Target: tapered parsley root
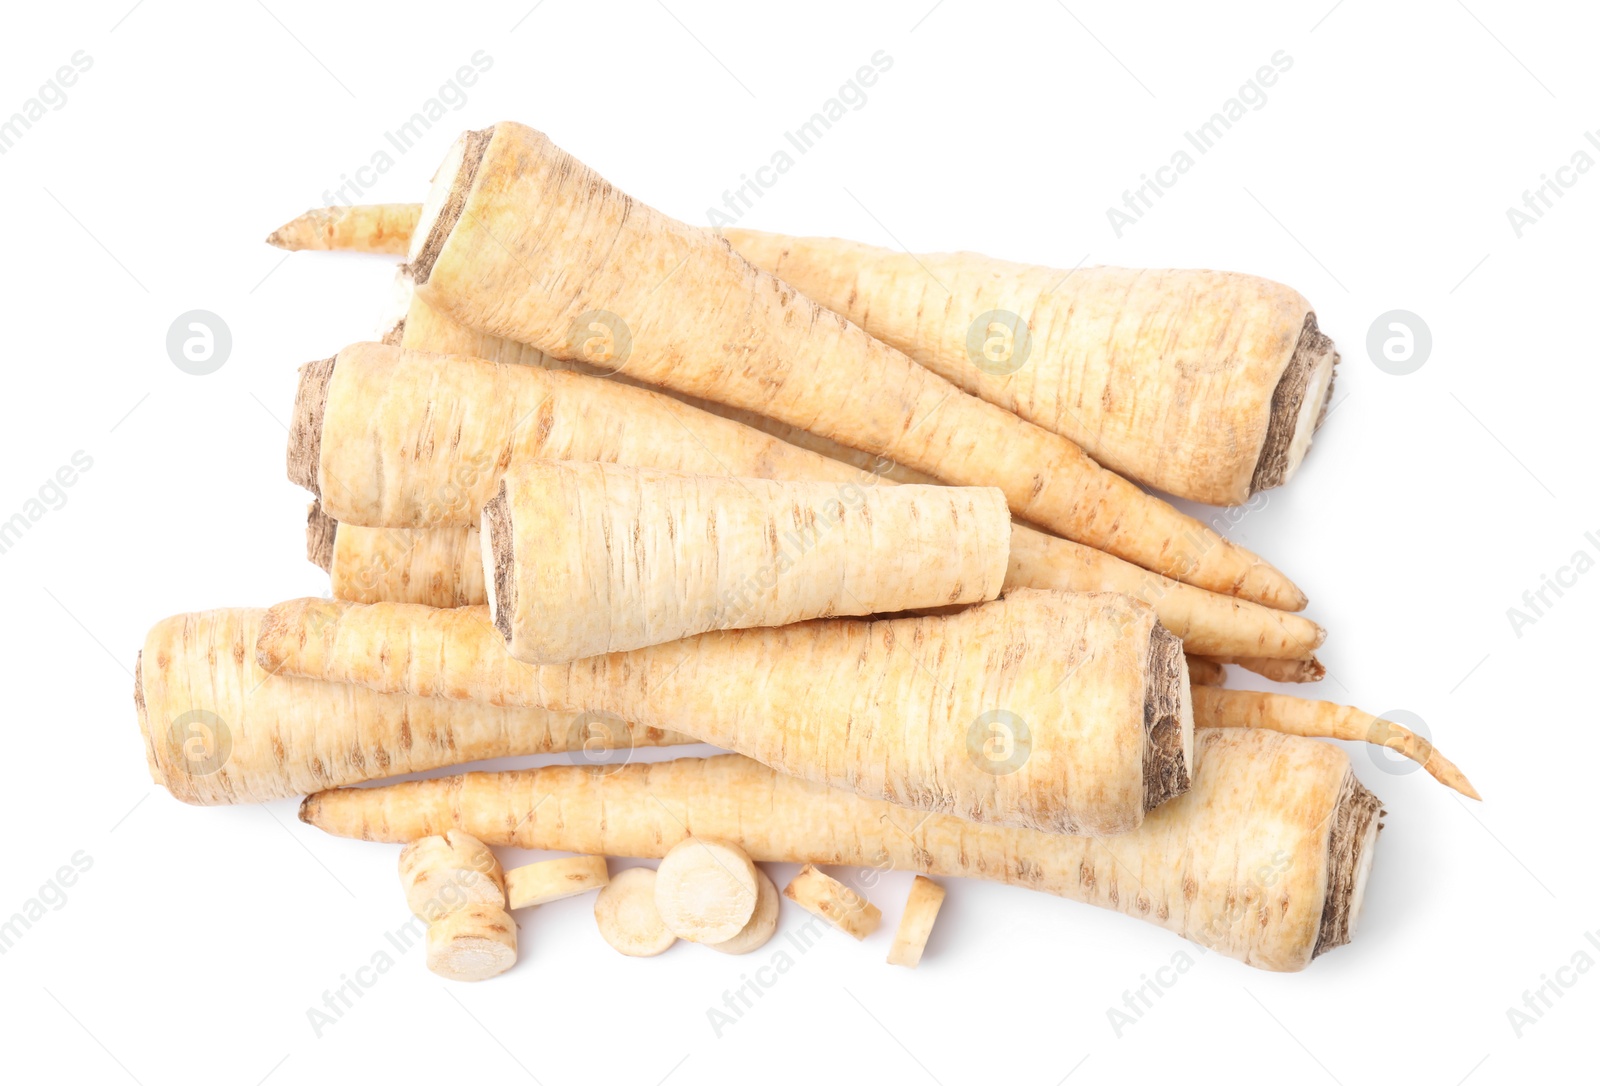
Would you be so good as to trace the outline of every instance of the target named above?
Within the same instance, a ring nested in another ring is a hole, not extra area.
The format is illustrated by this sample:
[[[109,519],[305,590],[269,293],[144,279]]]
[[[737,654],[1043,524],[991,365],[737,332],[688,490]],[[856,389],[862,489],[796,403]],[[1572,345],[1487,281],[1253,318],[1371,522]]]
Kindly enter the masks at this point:
[[[1400,725],[1351,707],[1285,695],[1251,691],[1198,688],[1193,690],[1195,720],[1198,727],[1267,729],[1294,735],[1372,743],[1388,748],[1420,764],[1437,781],[1472,799],[1482,798],[1462,772],[1427,740]]]
[[[578,341],[578,359],[562,359],[531,346],[474,329],[455,321],[417,297],[410,276],[402,269],[397,278],[404,306],[400,320],[384,341],[407,349],[442,354],[470,356],[504,364],[530,365],[606,378],[620,383],[649,389],[696,408],[739,423],[793,445],[851,465],[872,475],[900,482],[930,483],[933,477],[813,433],[743,409],[641,382],[616,369],[615,359],[607,354],[606,326],[597,322],[590,330],[598,334]]]
[[[1326,407],[1338,357],[1303,296],[1286,286],[1250,275],[1202,270],[1138,270],[1099,266],[1066,270],[997,260],[974,253],[911,254],[837,239],[789,237],[732,229],[723,232],[738,253],[965,390],[1075,442],[1101,464],[1166,492],[1208,504],[1240,504],[1256,492],[1286,483],[1302,462]]]
[[[1348,942],[1355,930],[1380,824],[1378,800],[1354,778],[1345,752],[1330,744],[1258,730],[1207,730],[1196,736],[1198,769],[1191,791],[1154,811],[1135,832],[1112,838],[1069,837],[916,812],[785,776],[737,755],[624,766],[609,772],[566,766],[499,774],[481,774],[327,792],[306,798],[301,819],[337,836],[399,842],[458,826],[492,844],[621,856],[658,857],[691,834],[737,841],[757,862],[792,862],[905,869],[933,875],[981,878],[1019,885],[1125,913],[1261,969],[1300,970],[1319,954]]]
[[[865,488],[890,481],[648,391],[579,375],[363,343],[303,369],[289,454],[291,479],[322,493],[323,508],[338,521],[332,564],[336,596],[367,602],[376,597],[441,606],[485,602],[476,530],[479,510],[494,497],[507,464],[534,459],[597,460],[706,475],[825,481]],[[1189,651],[1277,657],[1301,657],[1323,642],[1323,630],[1307,618],[1174,582],[1093,549],[1019,525],[1013,528],[1006,587],[1120,592],[1149,602]],[[436,525],[439,536],[413,538],[401,528]]]
[[[881,923],[881,911],[854,890],[808,863],[783,890],[783,894],[803,908],[859,941],[873,933]]]
[[[491,616],[513,656],[528,663],[554,663],[659,644],[714,630],[784,625],[813,618],[872,615],[993,600],[1000,592],[1008,560],[1011,519],[998,489],[911,485],[864,490],[853,485],[692,476],[589,462],[537,461],[508,468],[499,493],[484,510],[481,533]]]
[[[156,624],[148,634],[136,665],[135,703],[152,779],[184,802],[208,805],[271,800],[336,786],[500,756],[578,750],[592,744],[653,746],[692,741],[657,729],[616,724],[603,735],[593,735],[584,716],[519,707],[503,708],[393,694],[264,671],[257,666],[255,648],[265,611],[255,609],[229,609],[173,616]]]
[[[408,844],[401,854],[399,862],[400,879],[407,903],[414,915],[431,922],[468,903],[485,903],[503,907],[506,901],[505,879],[499,862],[486,845],[462,831],[450,830],[444,834],[425,837]]]
[[[999,486],[1018,518],[1188,583],[1294,611],[1306,603],[1300,591],[1274,567],[1089,459],[1074,443],[966,393],[735,255],[715,233],[676,221],[626,196],[531,128],[509,123],[462,136],[439,171],[414,234],[409,266],[421,298],[465,324],[572,358],[597,323],[610,337],[615,366],[639,380],[743,408],[922,471],[949,484]]]
[[[515,910],[556,901],[605,886],[609,880],[606,858],[597,856],[576,856],[534,863],[513,869],[504,874],[509,909]]]
[[[739,254],[965,390],[1072,440],[1103,465],[1168,492],[1211,504],[1237,504],[1254,492],[1284,484],[1296,472],[1325,413],[1338,357],[1304,298],[1286,286],[1244,274],[1195,270],[1135,270],[1099,266],[1066,270],[1018,264],[969,253],[915,255],[838,239],[793,237],[727,228],[721,232]],[[385,208],[328,208],[309,212],[268,239],[311,232],[322,216],[378,225],[397,217]],[[387,229],[345,231],[341,243],[283,247],[374,249],[393,242]],[[498,357],[472,348],[406,344],[426,349]],[[422,205],[397,205],[409,217],[408,234],[422,214]],[[950,305],[950,297],[968,299],[964,307]]]
[[[1193,760],[1188,686],[1178,641],[1159,626],[1150,608],[1126,597],[1021,590],[949,616],[824,620],[776,628],[713,632],[677,642],[558,665],[533,666],[511,659],[483,609],[437,610],[406,604],[358,605],[312,598],[275,606],[257,644],[259,661],[269,669],[389,690],[489,702],[593,710],[686,732],[789,773],[920,809],[952,812],[967,818],[1084,834],[1120,834],[1138,825],[1148,810],[1186,789]]]
[[[266,239],[269,244],[292,251],[309,250],[342,250],[389,254],[405,254],[422,209],[414,203],[317,208],[309,211],[281,226]]]
[[[341,522],[374,526],[419,527],[476,522],[481,508],[493,497],[501,474],[514,459],[602,460],[697,474],[850,481],[861,478],[859,470],[650,391],[568,372],[409,351],[378,344],[356,344],[334,358],[303,367],[288,455],[290,479],[319,495],[325,513]]]

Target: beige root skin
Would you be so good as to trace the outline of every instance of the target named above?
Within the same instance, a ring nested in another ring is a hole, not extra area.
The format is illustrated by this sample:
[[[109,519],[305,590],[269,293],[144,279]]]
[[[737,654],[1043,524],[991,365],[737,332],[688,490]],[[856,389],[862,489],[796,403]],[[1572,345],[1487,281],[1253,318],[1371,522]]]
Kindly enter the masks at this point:
[[[636,957],[653,957],[669,949],[677,940],[677,936],[665,926],[657,909],[655,898],[656,872],[647,868],[630,868],[621,872],[599,891],[594,906],[594,915],[602,938],[621,954]]]
[[[913,968],[918,966],[945,896],[945,888],[920,874],[915,878],[895,934],[887,960],[889,964]]]
[[[1420,764],[1434,779],[1470,798],[1482,799],[1460,769],[1441,754],[1431,743],[1402,726],[1352,707],[1271,693],[1210,688],[1193,691],[1196,727],[1265,729],[1300,736],[1372,743],[1383,746]]]
[[[525,865],[504,873],[508,909],[517,910],[560,900],[601,888],[609,882],[606,858],[598,856],[575,856]]]
[[[412,914],[432,922],[466,904],[490,904],[503,908],[506,898],[505,880],[499,862],[486,845],[462,831],[452,829],[443,834],[422,838],[407,845],[399,859],[400,882]]]
[[[1003,494],[996,489],[912,485],[866,489],[849,484],[693,476],[590,462],[544,461],[512,465],[483,519],[486,585],[492,585],[491,618],[514,658],[531,663],[556,663],[655,645],[717,630],[786,625],[815,618],[882,614],[995,600],[1007,568],[1011,522]]]
[[[516,923],[502,907],[494,904],[473,903],[451,912],[429,924],[426,939],[426,962],[429,970],[447,979],[465,981],[485,980],[504,972],[516,963],[518,942]]]
[[[1307,618],[1212,593],[1163,578],[1097,551],[1014,524],[1005,589],[1035,588],[1077,592],[1110,591],[1132,596],[1154,607],[1164,626],[1183,638],[1186,650],[1227,655],[1229,650],[1251,650],[1264,660],[1274,653],[1285,658],[1299,658],[1323,642],[1326,631]],[[369,528],[343,523],[338,526],[338,548],[333,573],[333,595],[356,602],[408,602],[440,607],[474,606],[487,603],[477,526],[451,525],[434,529]]]
[[[1298,658],[1286,658],[1280,659],[1226,655],[1203,656],[1192,660],[1215,666],[1220,670],[1222,665],[1229,664],[1235,665],[1276,682],[1287,683],[1309,683],[1321,681],[1326,675],[1326,668],[1314,654]],[[1220,681],[1210,685],[1221,685]]]
[[[512,460],[604,461],[699,475],[860,482],[860,470],[650,391],[578,374],[411,351],[378,344],[356,344],[340,352],[329,372],[307,367],[297,396],[296,417],[307,422],[292,428],[289,463],[315,465],[314,473],[291,471],[291,480],[321,493],[324,510],[341,523],[402,527],[474,524]]]
[[[386,601],[413,603],[436,607],[480,605],[487,601],[477,529],[464,527],[435,530],[416,530],[393,528],[368,528],[326,520],[334,525],[328,568],[333,597],[363,603]]]
[[[1192,656],[1185,656],[1191,685],[1220,686],[1225,682],[1225,671],[1222,664],[1212,658]]]
[[[669,849],[657,869],[655,895],[657,910],[665,926],[681,939],[697,943],[720,944],[736,938],[755,915],[760,891],[758,870],[743,849],[731,842],[705,838],[690,838]]]
[[[873,476],[900,482],[927,483],[935,481],[930,476],[799,428],[739,408],[639,382],[597,358],[561,359],[531,346],[461,325],[416,296],[413,283],[403,270],[400,274],[406,293],[406,309],[394,323],[400,330],[394,342],[406,349],[479,358],[502,364],[528,365],[610,379],[617,383],[648,389],[698,409],[738,423],[801,448],[850,465]]]
[[[1278,284],[1236,273],[1193,271],[1136,271],[1098,267],[1067,273],[1012,264],[973,254],[913,256],[835,239],[796,238],[732,229],[721,232],[742,256],[967,390],[1079,443],[1095,460],[1167,492],[1211,504],[1237,504],[1249,444],[1225,445],[1217,419],[1243,419],[1263,435],[1248,486],[1250,493],[1282,485],[1296,473],[1325,414],[1339,356],[1297,294]],[[928,327],[919,308],[914,326],[893,303],[908,284],[894,282],[904,272],[916,288],[926,261],[958,261],[964,275],[997,268],[1008,290],[1016,287],[1010,275],[1044,274],[1056,286],[1072,277],[1074,290],[1106,305],[1106,289],[1119,296],[1127,278],[1156,277],[1145,289],[1168,292],[1160,326],[1122,324],[1119,338],[1139,341],[1123,351],[1103,337],[1085,344],[1084,324],[1062,319],[1076,304],[1066,292],[1047,291],[1037,321],[1048,324],[1043,342],[1051,344],[1058,326],[1069,346],[1095,360],[1092,379],[1055,354],[1032,374],[988,373],[974,365],[959,318],[941,306],[945,324]],[[268,238],[281,247],[403,252],[423,205],[316,209]],[[1280,320],[1305,307],[1301,334],[1273,386],[1266,383],[1280,352],[1271,348],[1282,336],[1253,337],[1272,306],[1239,313],[1233,301],[1240,295],[1281,295]],[[535,348],[470,330],[439,316],[478,344],[453,346],[407,341],[407,346],[500,359],[497,346],[555,361]],[[369,230],[315,231],[317,244],[286,244],[279,235],[314,233],[309,224],[330,219],[360,223],[390,221],[406,229],[402,240],[385,224],[380,243],[395,248],[374,249]],[[1182,350],[1201,364],[1174,366],[1166,351],[1153,349],[1162,329],[1178,325]],[[1205,323],[1240,326],[1226,339],[1235,349],[1220,360],[1205,328],[1192,320],[1196,310]],[[1179,455],[1150,437],[1148,418],[1158,414],[1179,434]],[[1125,391],[1160,393],[1152,404],[1150,395],[1075,396],[1071,393],[1093,379]],[[1250,397],[1221,394],[1229,366],[1249,375]],[[1213,410],[1179,412],[1203,386]],[[1124,464],[1110,445],[1131,446]],[[863,293],[863,287],[883,289],[883,298]],[[1197,286],[1205,295],[1186,297]]]
[[[1300,465],[1322,413],[1337,356],[1317,330],[1307,300],[1286,286],[1252,276],[1204,270],[1057,269],[998,260],[973,253],[910,254],[838,239],[789,237],[729,228],[722,233],[742,256],[970,393],[1075,441],[1099,463],[1164,491],[1208,504],[1238,505],[1259,489],[1284,483]],[[1027,323],[1023,333],[1003,318],[979,329],[974,324],[985,313],[1013,314]]]
[[[258,660],[272,670],[378,689],[504,705],[586,709],[682,731],[795,775],[910,807],[1067,833],[1116,834],[1137,827],[1148,809],[1186,787],[1193,762],[1193,730],[1181,653],[1147,607],[1125,597],[1019,590],[1002,599],[947,616],[823,620],[783,627],[709,633],[678,642],[557,665],[528,665],[510,658],[484,609],[437,610],[402,604],[357,605],[319,599],[291,601],[274,608],[257,643]]]
[[[1359,839],[1367,844],[1358,857],[1333,839],[1344,809],[1371,797],[1353,777],[1346,753],[1332,745],[1263,730],[1208,730],[1197,735],[1197,774],[1191,791],[1152,812],[1138,830],[1113,838],[1068,837],[914,812],[784,776],[737,755],[632,765],[606,773],[578,766],[498,774],[478,774],[316,794],[302,804],[301,819],[335,835],[378,841],[403,841],[458,826],[493,844],[622,856],[657,857],[690,834],[735,840],[758,862],[791,862],[903,869],[938,876],[983,878],[1051,893],[1141,919],[1258,968],[1292,972],[1348,937],[1348,927],[1322,935],[1323,912],[1349,914],[1357,873],[1371,861],[1371,818]]]
[[[783,895],[794,901],[803,908],[859,941],[876,931],[881,922],[881,911],[855,891],[834,879],[813,865],[807,863],[783,891]]]
[[[335,596],[366,602],[379,598],[445,607],[486,602],[476,531],[478,511],[496,494],[505,464],[534,459],[595,460],[705,475],[833,482],[862,488],[890,482],[647,391],[576,375],[361,344],[341,352],[329,385],[303,384],[299,400],[320,402],[304,412],[323,420],[316,438],[322,478],[347,481],[325,486],[324,506],[339,522],[333,575]],[[1006,587],[1120,592],[1148,602],[1190,651],[1272,657],[1302,657],[1323,641],[1323,630],[1306,618],[1172,581],[1100,552],[1020,525],[1013,527]],[[407,528],[423,524],[440,530],[413,538]],[[371,566],[360,565],[355,556],[370,556]]]
[[[336,543],[338,523],[324,513],[318,500],[308,505],[306,531],[306,554],[309,561],[331,574]]]
[[[1000,486],[1016,517],[1189,583],[1294,611],[1305,605],[1304,595],[1274,567],[1095,463],[1070,441],[968,394],[738,257],[716,234],[671,219],[622,194],[533,129],[508,123],[464,136],[437,177],[413,239],[410,266],[420,297],[465,324],[573,358],[584,329],[573,329],[574,314],[599,313],[627,348],[615,361],[626,373],[647,383],[730,404],[909,466],[950,484]]]
[[[184,802],[204,805],[266,801],[343,785],[499,756],[570,751],[596,741],[584,727],[585,716],[525,708],[501,708],[393,694],[264,671],[257,666],[255,648],[265,612],[257,609],[226,609],[174,616],[157,623],[148,634],[136,666],[135,704],[152,779]],[[617,725],[614,745],[650,746],[693,741],[661,730]]]
[[[769,876],[757,867],[758,898],[754,913],[743,929],[735,937],[720,943],[709,944],[711,949],[722,953],[736,955],[749,953],[766,944],[776,932],[780,913],[781,895]]]
[[[268,244],[291,251],[318,250],[336,250],[398,255],[405,255],[422,209],[419,204],[385,204],[318,208],[310,210],[281,226],[266,238]]]

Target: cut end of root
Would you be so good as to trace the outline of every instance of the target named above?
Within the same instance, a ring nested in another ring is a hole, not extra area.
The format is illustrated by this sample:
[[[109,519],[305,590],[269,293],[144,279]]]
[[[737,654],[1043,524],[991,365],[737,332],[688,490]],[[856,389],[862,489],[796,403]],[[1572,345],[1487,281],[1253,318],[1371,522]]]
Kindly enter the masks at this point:
[[[319,501],[313,501],[308,507],[306,530],[306,552],[308,560],[330,574],[338,523],[324,512]]]
[[[321,436],[328,392],[337,360],[336,356],[302,365],[290,429],[287,457],[287,472],[290,481],[321,497],[319,479]]]
[[[1314,313],[1308,313],[1294,352],[1273,394],[1268,427],[1251,485],[1252,494],[1285,484],[1298,469],[1309,449],[1314,432],[1325,416],[1339,357],[1330,338],[1318,330]]]
[[[418,284],[426,283],[446,241],[459,220],[476,177],[485,151],[494,133],[494,127],[463,133],[452,146],[436,175],[413,234],[408,264],[401,271]]]
[[[512,639],[511,618],[516,606],[516,582],[512,542],[513,531],[506,483],[502,480],[498,491],[482,511],[480,526],[480,543],[483,553],[486,595],[492,622],[509,646]]]
[[[1151,630],[1144,710],[1147,740],[1144,767],[1144,808],[1147,812],[1160,804],[1187,791],[1190,785],[1194,751],[1194,721],[1189,680],[1180,639],[1158,623]]]
[[[1356,930],[1383,814],[1380,801],[1348,771],[1332,815],[1327,858],[1327,887],[1319,933],[1312,957],[1348,943]]]
[[[166,781],[158,763],[154,738],[150,728],[142,678],[142,648],[137,655],[134,671],[134,688],[133,693],[138,723],[144,744],[148,770],[154,783],[166,787]]]
[[[402,266],[396,273],[390,297],[380,315],[378,325],[380,341],[386,345],[398,347],[402,345],[406,323],[415,297],[415,283]]]

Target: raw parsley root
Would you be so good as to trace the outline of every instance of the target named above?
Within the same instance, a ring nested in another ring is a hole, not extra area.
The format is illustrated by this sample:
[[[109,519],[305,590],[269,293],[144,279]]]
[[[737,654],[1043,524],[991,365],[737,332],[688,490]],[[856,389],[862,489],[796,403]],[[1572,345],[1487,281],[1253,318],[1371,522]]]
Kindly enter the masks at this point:
[[[356,686],[314,681],[261,670],[254,649],[265,612],[258,609],[226,609],[172,616],[150,629],[136,664],[135,702],[151,777],[183,802],[205,805],[265,801],[330,787],[506,755],[573,751],[593,745],[649,746],[693,742],[657,729],[632,727],[618,722],[596,732],[584,716],[523,707],[503,708],[377,692]]]
[[[538,459],[595,460],[704,475],[828,481],[863,489],[890,481],[652,392],[577,374],[361,343],[345,349],[335,359],[303,367],[289,452],[290,478],[320,495],[325,515],[338,521],[332,565],[338,597],[369,601],[375,596],[438,605],[485,602],[480,576],[461,570],[462,563],[481,565],[474,527],[510,462]],[[1087,547],[1020,525],[1013,527],[1006,586],[1125,593],[1150,603],[1189,651],[1272,657],[1302,657],[1323,641],[1323,630],[1307,618],[1172,581]],[[427,526],[445,534],[424,538],[393,530]],[[370,569],[345,556],[371,555]]]
[[[484,773],[322,793],[306,798],[299,817],[331,834],[377,841],[406,841],[457,826],[495,845],[655,859],[691,834],[737,841],[754,860],[905,869],[937,876],[982,878],[1023,886],[1124,913],[1259,968],[1291,972],[1352,938],[1380,826],[1380,802],[1354,777],[1346,753],[1330,744],[1259,730],[1206,730],[1196,735],[1197,773],[1190,791],[1153,811],[1136,831],[1112,838],[1072,837],[913,811],[783,775],[737,754],[626,766],[611,772],[565,766],[494,774]]]
[[[1337,356],[1303,296],[1286,286],[1251,275],[1203,270],[1152,270],[1094,266],[1066,270],[1003,261],[968,252],[915,255],[833,238],[797,238],[729,228],[722,232],[739,254],[966,391],[1077,443],[1101,464],[1168,493],[1209,504],[1240,505],[1256,492],[1286,483],[1302,462],[1328,403]]]
[[[407,604],[360,605],[318,599],[294,600],[271,609],[256,646],[260,665],[274,671],[421,695],[601,712],[681,730],[789,773],[905,805],[978,819],[1089,835],[1122,833],[1138,825],[1146,812],[1187,788],[1193,751],[1189,691],[1180,647],[1147,607],[1125,596],[1018,590],[1000,600],[941,616],[824,620],[781,627],[707,633],[678,642],[557,665],[527,665],[511,658],[483,609],[438,610]]]
[[[627,196],[531,128],[508,123],[458,139],[438,172],[413,238],[408,266],[422,298],[463,323],[570,359],[602,328],[617,367],[640,381],[740,407],[925,472],[949,484],[999,486],[1018,518],[1188,583],[1293,611],[1305,605],[1304,595],[1274,567],[1097,464],[1071,442],[963,391],[737,256],[715,233],[675,221]]]
[[[1428,741],[1399,725],[1352,707],[1272,693],[1214,688],[1194,688],[1193,695],[1197,727],[1260,728],[1301,736],[1372,743],[1388,748],[1420,764],[1437,781],[1472,799],[1482,799],[1463,773]]]
[[[814,618],[872,615],[993,600],[1000,592],[1008,561],[1011,520],[998,489],[913,485],[864,489],[828,483],[694,476],[591,462],[536,461],[511,465],[483,515],[481,534],[491,618],[515,658],[531,663],[556,663],[659,644],[714,630],[785,625]]]

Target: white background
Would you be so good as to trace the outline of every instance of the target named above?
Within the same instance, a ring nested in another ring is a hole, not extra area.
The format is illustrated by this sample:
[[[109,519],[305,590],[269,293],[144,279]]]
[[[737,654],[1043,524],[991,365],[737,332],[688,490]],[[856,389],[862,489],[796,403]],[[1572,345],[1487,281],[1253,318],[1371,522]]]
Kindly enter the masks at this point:
[[[1517,238],[1505,212],[1600,130],[1592,16],[1580,6],[1472,1],[1123,5],[1084,0],[846,2],[774,7],[701,2],[327,5],[294,0],[227,4],[32,5],[0,36],[0,118],[19,106],[78,49],[94,64],[0,159],[8,359],[0,519],[11,516],[79,449],[94,464],[0,561],[9,613],[0,921],[22,907],[80,850],[93,865],[0,960],[5,1072],[105,1082],[321,1082],[454,1075],[540,1083],[851,1080],[1089,1084],[1138,1081],[1524,1082],[1539,1074],[1591,1076],[1600,971],[1561,973],[1574,985],[1519,1038],[1506,1011],[1574,958],[1600,923],[1594,855],[1594,621],[1600,574],[1585,574],[1518,636],[1506,611],[1581,550],[1600,557],[1594,463],[1597,169]],[[296,822],[294,802],[223,810],[183,807],[147,780],[130,697],[132,660],[148,626],[168,613],[324,593],[326,578],[302,558],[303,493],[284,480],[284,433],[298,364],[370,335],[391,275],[386,259],[276,252],[260,238],[355,172],[478,49],[494,61],[466,100],[362,195],[369,200],[415,201],[455,132],[511,118],[535,125],[632,194],[695,223],[880,49],[891,71],[742,219],[745,225],[925,249],[971,248],[1020,260],[1246,269],[1299,287],[1343,351],[1334,410],[1300,475],[1232,533],[1298,579],[1330,634],[1319,697],[1418,714],[1488,799],[1477,805],[1351,748],[1357,770],[1390,812],[1358,938],[1295,976],[1259,973],[1136,922],[1025,890],[955,881],[921,969],[882,963],[910,876],[891,875],[872,892],[887,921],[865,944],[829,934],[718,1037],[706,1014],[772,953],[736,960],[684,945],[655,960],[624,959],[601,943],[584,897],[523,914],[519,965],[490,984],[450,986],[408,953],[319,1038],[306,1015],[406,922],[392,848],[333,839]],[[1116,237],[1105,214],[1280,49],[1293,68],[1142,220]],[[232,355],[209,377],[180,373],[164,349],[168,325],[189,309],[213,310],[232,328]],[[1432,355],[1410,376],[1386,375],[1364,347],[1373,319],[1394,308],[1417,313],[1432,330]],[[1182,951],[1195,965],[1119,1037],[1106,1011]]]

